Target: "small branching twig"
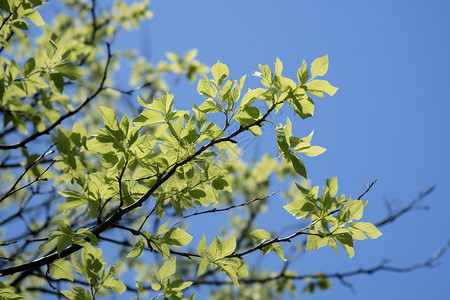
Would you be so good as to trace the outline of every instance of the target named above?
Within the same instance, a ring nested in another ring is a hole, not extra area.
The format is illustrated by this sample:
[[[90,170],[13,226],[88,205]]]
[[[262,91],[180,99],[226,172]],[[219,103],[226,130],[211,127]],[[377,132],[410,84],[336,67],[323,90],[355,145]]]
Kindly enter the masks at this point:
[[[426,197],[434,191],[435,187],[436,186],[433,186],[429,188],[424,192],[420,193],[417,197],[410,202],[407,206],[395,213],[393,213],[389,209],[388,214],[388,216],[377,223],[375,225],[378,227],[383,226],[390,223],[395,221],[398,218],[411,210],[423,208],[418,206],[417,207],[417,203],[424,199]]]
[[[276,193],[274,192],[270,194],[262,197],[257,197],[253,199],[236,205],[232,205],[224,208],[213,208],[213,209],[194,213],[183,217],[183,219],[187,219],[187,218],[195,216],[204,214],[213,213],[231,210],[232,209],[245,206],[257,201],[264,200],[274,195]]]
[[[26,166],[25,169],[5,195],[0,198],[0,203],[13,194],[18,191],[29,186],[40,179],[40,175],[41,176],[52,166],[53,162],[40,174],[36,177],[33,181],[26,185],[16,189],[17,184],[19,183],[21,179],[25,176],[28,171],[42,159],[47,156],[54,153],[54,151],[50,149],[56,144],[52,144],[46,151],[31,163]]]
[[[326,274],[320,273],[305,275],[289,275],[281,272],[274,276],[270,276],[262,278],[245,278],[239,279],[240,283],[246,284],[265,283],[281,279],[302,280],[309,278],[315,279],[324,278],[337,278],[342,284],[344,279],[350,277],[364,274],[368,274],[368,275],[376,273],[380,271],[385,271],[397,273],[404,273],[413,271],[422,268],[430,268],[435,266],[435,262],[440,258],[450,246],[450,241],[431,256],[431,257],[420,263],[404,267],[395,267],[386,265],[386,261],[381,262],[379,265],[371,268],[361,268],[351,271],[340,273],[330,273]],[[209,281],[205,280],[200,281],[194,281],[194,285],[216,285],[216,286],[233,284],[230,281],[214,280]],[[345,286],[348,286],[346,282]]]

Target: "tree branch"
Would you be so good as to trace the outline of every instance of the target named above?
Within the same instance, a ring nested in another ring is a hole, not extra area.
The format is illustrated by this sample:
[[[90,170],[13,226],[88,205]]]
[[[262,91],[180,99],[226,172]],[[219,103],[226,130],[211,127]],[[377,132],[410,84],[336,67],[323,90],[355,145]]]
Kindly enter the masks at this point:
[[[93,94],[86,98],[84,102],[77,107],[74,111],[70,111],[63,115],[57,120],[44,130],[39,132],[36,132],[23,140],[15,144],[4,145],[0,145],[0,149],[14,149],[27,146],[25,145],[43,135],[48,134],[56,127],[60,124],[66,119],[76,114],[77,113],[92,100],[104,89],[104,84],[106,79],[109,66],[112,56],[110,49],[110,45],[111,44],[107,43],[107,59],[102,79],[98,88]]]
[[[409,205],[408,205],[402,209],[395,213],[389,213],[388,216],[377,223],[374,225],[378,227],[383,226],[395,221],[398,218],[408,212],[418,207],[415,205],[422,200],[434,191],[435,187],[436,186],[433,186],[429,188],[424,192],[420,193],[416,198],[411,201]]]
[[[434,253],[431,257],[420,263],[404,267],[387,266],[385,261],[376,266],[371,268],[360,268],[356,270],[340,273],[317,274],[299,275],[287,275],[281,272],[276,275],[263,278],[244,278],[239,280],[240,283],[248,284],[265,283],[281,279],[302,280],[309,278],[335,278],[341,280],[345,278],[363,274],[373,274],[380,271],[385,271],[399,273],[411,272],[417,269],[428,267],[435,267],[434,263],[440,258],[442,257],[445,252],[450,246],[450,241]],[[230,281],[218,280],[212,280],[210,281],[194,281],[194,285],[214,285],[218,286],[223,285],[234,284]]]
[[[194,213],[183,217],[183,219],[187,219],[187,218],[195,216],[204,214],[211,213],[226,211],[236,208],[248,205],[256,201],[263,200],[264,200],[274,195],[276,193],[274,192],[270,194],[262,197],[257,197],[253,199],[236,205],[232,205],[224,208],[218,208],[220,209],[215,208],[206,211],[196,212]]]
[[[142,206],[145,201],[150,198],[153,193],[174,174],[178,168],[188,163],[208,149],[219,143],[232,141],[233,138],[253,126],[260,126],[279,103],[274,103],[261,118],[246,126],[240,126],[238,130],[225,137],[215,139],[211,140],[206,144],[200,147],[197,151],[173,165],[167,172],[163,173],[149,190],[135,202],[124,208],[119,208],[107,219],[102,223],[93,228],[91,232],[98,237],[103,232],[112,226],[126,214],[137,208]],[[2,269],[0,269],[0,277],[35,269],[51,263],[57,259],[65,257],[81,249],[83,247],[77,244],[72,244],[59,254],[55,252],[51,254],[41,257],[33,261],[10,267]],[[102,81],[101,87],[103,86],[104,79]],[[250,252],[258,250],[256,249],[249,251]],[[105,71],[104,78],[107,76]],[[101,90],[100,88],[97,93]]]

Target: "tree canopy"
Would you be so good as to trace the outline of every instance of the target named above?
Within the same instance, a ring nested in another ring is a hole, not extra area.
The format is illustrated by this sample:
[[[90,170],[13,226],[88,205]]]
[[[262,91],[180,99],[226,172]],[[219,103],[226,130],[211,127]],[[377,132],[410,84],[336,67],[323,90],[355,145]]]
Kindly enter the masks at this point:
[[[293,297],[301,291],[309,293],[330,288],[334,278],[346,284],[345,277],[384,270],[401,272],[430,265],[441,253],[421,264],[403,269],[385,265],[343,273],[322,273],[302,274],[289,268],[291,262],[304,252],[330,246],[336,253],[343,251],[353,258],[355,241],[379,238],[382,234],[378,228],[416,207],[432,188],[403,209],[374,224],[363,219],[363,212],[367,203],[363,198],[376,181],[368,185],[359,197],[353,198],[338,193],[338,179],[333,176],[320,186],[311,186],[307,179],[307,168],[302,160],[304,156],[315,157],[327,150],[313,143],[313,132],[304,138],[293,135],[293,121],[279,112],[288,111],[299,120],[314,117],[315,102],[335,94],[339,90],[326,80],[329,64],[329,56],[324,54],[311,62],[301,61],[295,78],[284,77],[282,60],[276,58],[273,67],[261,64],[253,75],[260,79],[260,86],[246,88],[246,75],[233,80],[227,65],[219,61],[210,68],[196,59],[195,48],[183,55],[168,52],[166,60],[155,64],[142,57],[133,49],[119,50],[114,47],[114,38],[120,30],[130,30],[151,16],[148,0],[131,4],[120,0],[99,9],[95,0],[79,1],[8,0],[0,2],[0,107],[3,123],[0,134],[1,173],[0,262],[0,299],[29,299],[52,295],[75,299],[92,299],[128,292],[136,299],[194,299],[198,286],[218,286],[210,292],[212,299],[276,299],[287,293]],[[270,134],[279,154],[277,158],[266,154],[250,162],[242,160],[240,147],[243,137],[257,137]],[[196,81],[198,94],[190,110],[178,110],[168,79]],[[290,214],[293,226],[283,230],[272,224],[258,224],[255,219],[267,210],[269,201],[275,197],[285,200],[277,204]],[[230,218],[220,231],[212,237],[204,232],[190,231],[190,226],[206,215],[213,224],[217,215],[228,213]],[[125,63],[132,66],[128,91],[118,88],[115,78]],[[268,254],[278,256],[276,272],[250,263]],[[41,5],[53,6],[58,13],[50,20],[44,21],[39,12]],[[293,182],[283,193],[273,187],[280,181]]]

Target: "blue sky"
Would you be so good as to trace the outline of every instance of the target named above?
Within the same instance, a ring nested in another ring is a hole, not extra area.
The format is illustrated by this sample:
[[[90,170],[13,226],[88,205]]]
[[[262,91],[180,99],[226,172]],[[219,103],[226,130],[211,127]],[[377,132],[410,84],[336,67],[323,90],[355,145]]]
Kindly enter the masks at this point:
[[[377,265],[384,259],[389,258],[394,266],[406,266],[426,259],[450,239],[449,199],[450,189],[448,172],[450,165],[449,113],[450,43],[448,14],[450,3],[443,1],[334,1],[173,1],[154,0],[151,6],[155,18],[143,24],[139,32],[124,35],[117,42],[134,42],[155,62],[163,58],[166,51],[184,53],[193,48],[199,51],[198,59],[211,67],[218,59],[229,66],[232,77],[237,79],[256,70],[259,63],[273,65],[277,56],[284,64],[284,74],[293,77],[303,58],[309,63],[317,57],[329,54],[330,66],[326,79],[340,89],[335,96],[316,100],[316,115],[310,120],[293,122],[294,134],[304,136],[315,130],[314,143],[329,149],[322,155],[313,159],[305,159],[310,179],[314,185],[323,185],[326,178],[339,177],[340,192],[357,197],[372,180],[379,180],[367,197],[369,201],[364,218],[374,223],[386,215],[384,200],[392,200],[394,209],[399,208],[432,185],[436,185],[436,190],[423,202],[430,207],[428,211],[413,211],[382,230],[384,235],[376,241],[364,241],[356,244],[356,256],[351,260],[343,252],[338,256],[329,248],[307,254],[293,266],[300,274],[322,270],[326,272],[342,271]],[[418,270],[412,273],[402,274],[381,272],[370,276],[364,275],[349,279],[357,291],[353,292],[334,281],[334,288],[327,292],[304,297],[310,299],[421,299],[435,297],[442,299],[449,297],[450,255],[446,254],[436,268]],[[174,90],[176,106],[185,109],[191,107],[193,99],[200,103],[201,98],[196,92],[196,85],[182,83]],[[270,138],[255,141],[243,154],[247,159],[264,149],[275,155],[274,140]],[[256,88],[258,80],[248,78],[246,87]],[[277,217],[282,217],[281,209],[272,208]]]

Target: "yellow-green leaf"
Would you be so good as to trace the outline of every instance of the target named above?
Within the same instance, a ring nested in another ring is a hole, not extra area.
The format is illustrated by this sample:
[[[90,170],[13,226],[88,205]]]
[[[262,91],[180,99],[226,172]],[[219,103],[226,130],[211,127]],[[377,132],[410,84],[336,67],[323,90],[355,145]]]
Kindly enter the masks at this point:
[[[358,222],[354,223],[350,226],[356,228],[364,232],[368,237],[372,239],[376,239],[383,234],[376,228],[376,226],[371,223],[365,222]]]
[[[312,77],[321,76],[325,75],[327,73],[329,62],[328,58],[328,54],[324,56],[316,59],[312,62],[311,67],[311,75]]]
[[[320,92],[324,92],[331,96],[335,94],[338,89],[338,88],[331,85],[328,81],[324,80],[314,80],[306,84],[309,93],[314,94],[314,92],[319,92],[319,94],[315,94],[315,95],[320,97]]]
[[[69,261],[68,261],[64,259],[59,259],[51,263],[49,267],[49,271],[50,275],[56,279],[67,279],[71,281],[73,281],[73,275],[71,266]]]
[[[219,61],[217,61],[217,63],[211,68],[211,72],[218,86],[221,86],[223,80],[227,78],[229,74],[229,70],[227,66]]]
[[[83,70],[79,67],[70,62],[66,62],[61,64],[54,67],[60,73],[65,77],[71,80],[76,80],[84,76],[85,74]]]

